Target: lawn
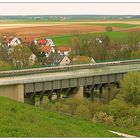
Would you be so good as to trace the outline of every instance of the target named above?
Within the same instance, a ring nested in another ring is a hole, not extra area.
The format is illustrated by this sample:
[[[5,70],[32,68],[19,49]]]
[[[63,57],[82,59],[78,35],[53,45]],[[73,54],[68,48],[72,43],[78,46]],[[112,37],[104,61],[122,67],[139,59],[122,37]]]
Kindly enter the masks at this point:
[[[5,97],[0,97],[0,137],[117,137],[117,136],[107,131],[107,130],[104,126],[95,124],[90,122],[90,121],[83,120],[79,118],[66,116],[51,112],[49,112],[44,109],[15,101],[12,100]]]
[[[127,38],[128,34],[127,32],[123,32],[116,31],[112,32],[105,32],[91,33],[86,34],[86,33],[82,35],[86,35],[90,34],[91,36],[91,34],[97,36],[104,35],[108,35],[109,36],[111,40],[123,40]],[[50,37],[54,42],[56,45],[56,46],[69,45],[71,38],[72,40],[73,35],[65,35],[61,36],[54,36]]]

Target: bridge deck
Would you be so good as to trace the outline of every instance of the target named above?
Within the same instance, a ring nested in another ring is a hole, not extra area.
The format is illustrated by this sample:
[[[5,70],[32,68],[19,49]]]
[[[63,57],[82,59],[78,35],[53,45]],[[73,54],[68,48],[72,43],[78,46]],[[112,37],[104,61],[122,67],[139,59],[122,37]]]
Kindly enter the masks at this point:
[[[139,71],[140,69],[140,64],[127,64],[125,65],[109,66],[105,66],[100,68],[86,69],[73,70],[69,71],[57,72],[43,73],[39,74],[35,74],[27,75],[23,76],[9,77],[0,78],[0,85],[7,85],[22,84],[38,82],[48,81],[57,80],[73,78],[86,77],[100,75],[104,75],[118,73],[122,73],[134,71]]]

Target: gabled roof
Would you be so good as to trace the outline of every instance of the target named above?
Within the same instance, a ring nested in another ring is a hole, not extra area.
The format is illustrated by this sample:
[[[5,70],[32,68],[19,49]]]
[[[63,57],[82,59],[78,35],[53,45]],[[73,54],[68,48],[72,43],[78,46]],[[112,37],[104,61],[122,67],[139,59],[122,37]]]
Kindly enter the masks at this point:
[[[63,52],[68,51],[70,51],[70,48],[66,46],[61,46],[57,48],[57,51]]]
[[[40,48],[41,52],[51,52],[51,51],[53,47],[51,46],[43,46]]]
[[[6,43],[10,43],[15,37],[16,36],[4,36],[4,40]]]
[[[41,39],[37,41],[37,45],[45,45],[47,42],[47,40],[45,39]]]
[[[46,64],[60,64],[60,63],[64,58],[66,55],[61,55],[58,53],[51,53],[47,59]]]

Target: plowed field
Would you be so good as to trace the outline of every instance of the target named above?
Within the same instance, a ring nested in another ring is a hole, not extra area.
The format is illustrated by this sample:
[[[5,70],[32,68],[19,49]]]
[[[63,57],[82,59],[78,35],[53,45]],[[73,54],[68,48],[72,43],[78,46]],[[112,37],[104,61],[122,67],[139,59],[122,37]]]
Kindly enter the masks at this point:
[[[19,37],[35,38],[37,37],[46,36],[60,35],[71,34],[77,32],[85,33],[90,32],[100,32],[105,31],[105,26],[93,25],[70,24],[66,25],[67,24],[55,25],[50,25],[41,24],[43,25],[38,24],[38,25],[33,24],[27,25],[28,24],[14,25],[16,24],[12,25],[0,26],[0,33],[2,34],[6,33],[7,34],[13,34]],[[113,30],[120,30],[120,27],[113,27]]]

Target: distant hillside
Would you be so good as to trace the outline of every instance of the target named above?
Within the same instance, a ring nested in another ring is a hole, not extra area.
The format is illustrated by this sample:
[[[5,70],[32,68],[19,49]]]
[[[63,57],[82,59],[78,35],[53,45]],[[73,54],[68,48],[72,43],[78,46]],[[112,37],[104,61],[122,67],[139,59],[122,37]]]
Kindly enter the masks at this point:
[[[32,15],[28,16],[24,15],[26,16],[0,16],[0,20],[30,20],[28,21],[32,20],[43,21],[41,20],[50,21],[71,21],[75,20],[73,21],[82,20],[116,20],[131,19],[139,19],[140,17],[140,15]]]
[[[96,125],[88,121],[83,120],[78,118],[65,116],[55,113],[49,112],[43,109],[39,108],[29,105],[18,102],[4,97],[0,97],[0,137],[115,137],[115,135],[110,133],[101,125]]]

